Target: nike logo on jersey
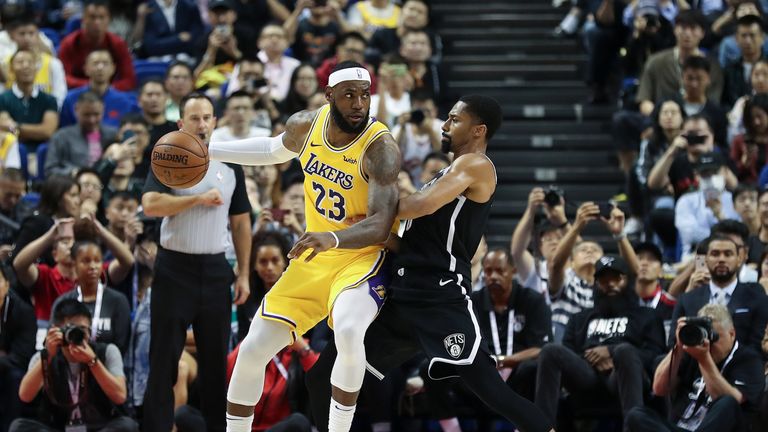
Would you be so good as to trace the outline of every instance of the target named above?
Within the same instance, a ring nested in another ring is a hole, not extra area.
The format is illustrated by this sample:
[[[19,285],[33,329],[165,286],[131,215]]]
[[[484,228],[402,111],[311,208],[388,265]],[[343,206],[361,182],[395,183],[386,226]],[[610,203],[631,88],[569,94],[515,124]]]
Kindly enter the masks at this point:
[[[445,280],[440,279],[439,284],[440,286],[444,286],[451,282],[453,281],[450,279],[443,281]]]
[[[310,147],[316,147],[321,146],[323,145],[319,144],[310,143]]]

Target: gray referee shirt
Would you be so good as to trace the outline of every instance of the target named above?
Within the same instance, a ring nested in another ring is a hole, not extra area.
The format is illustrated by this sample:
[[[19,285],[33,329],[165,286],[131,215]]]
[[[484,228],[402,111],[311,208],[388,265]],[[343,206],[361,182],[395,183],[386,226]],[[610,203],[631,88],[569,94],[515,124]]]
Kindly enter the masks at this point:
[[[250,213],[251,209],[246,190],[242,167],[234,164],[226,164],[219,161],[211,160],[205,177],[195,186],[185,189],[172,189],[159,182],[150,169],[144,189],[144,193],[151,192],[165,193],[177,196],[186,196],[204,193],[215,187],[221,192],[223,204],[215,207],[209,207],[198,205],[190,208],[176,215],[162,218],[160,244],[164,249],[190,254],[214,254],[223,253],[230,243],[231,236],[228,231],[229,216],[246,213]]]

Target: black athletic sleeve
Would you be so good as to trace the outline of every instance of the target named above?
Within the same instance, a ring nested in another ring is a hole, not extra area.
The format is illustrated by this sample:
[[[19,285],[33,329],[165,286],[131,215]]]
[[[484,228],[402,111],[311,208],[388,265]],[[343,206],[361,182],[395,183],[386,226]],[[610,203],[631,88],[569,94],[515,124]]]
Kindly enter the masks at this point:
[[[251,208],[246,189],[244,172],[240,165],[232,164],[225,164],[228,166],[234,171],[235,177],[235,188],[231,200],[229,211],[229,215],[237,215],[251,212]]]
[[[152,170],[150,168],[148,171],[147,177],[142,194],[146,194],[148,192],[154,192],[170,194],[172,193],[172,189],[170,187],[166,186],[159,181],[155,176]]]
[[[521,349],[540,347],[553,340],[552,334],[551,315],[551,310],[546,304],[543,295],[521,287],[526,295],[526,317],[527,321],[525,325],[521,343]]]

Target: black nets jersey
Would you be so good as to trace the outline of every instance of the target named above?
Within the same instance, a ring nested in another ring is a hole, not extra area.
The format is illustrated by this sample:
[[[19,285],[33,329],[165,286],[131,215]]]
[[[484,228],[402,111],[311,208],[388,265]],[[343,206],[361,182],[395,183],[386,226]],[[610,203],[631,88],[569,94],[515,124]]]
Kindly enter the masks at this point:
[[[485,203],[474,202],[463,195],[459,196],[433,213],[413,220],[407,220],[401,223],[401,241],[400,250],[395,258],[394,267],[398,273],[401,268],[423,275],[433,275],[436,279],[442,275],[453,276],[455,281],[458,275],[467,285],[471,284],[471,260],[477,249],[484,231],[493,200],[493,196]],[[433,180],[422,187],[424,191],[451,169],[450,165],[439,172]]]

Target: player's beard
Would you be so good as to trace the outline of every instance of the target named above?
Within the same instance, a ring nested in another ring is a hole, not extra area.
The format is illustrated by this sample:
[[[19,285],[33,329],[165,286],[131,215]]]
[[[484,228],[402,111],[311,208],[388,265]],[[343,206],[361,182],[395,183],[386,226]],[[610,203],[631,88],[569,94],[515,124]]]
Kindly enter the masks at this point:
[[[368,123],[369,117],[369,112],[366,112],[365,116],[361,121],[359,125],[355,126],[351,125],[344,117],[342,113],[337,108],[334,103],[330,103],[330,110],[332,118],[335,124],[344,132],[350,134],[358,134],[362,132],[365,128]]]
[[[442,153],[447,154],[451,152],[451,138],[449,137],[444,137],[444,138],[441,142],[441,149]]]

